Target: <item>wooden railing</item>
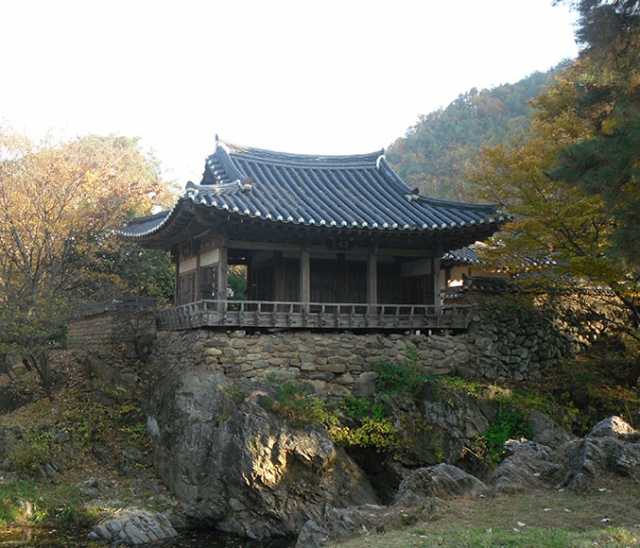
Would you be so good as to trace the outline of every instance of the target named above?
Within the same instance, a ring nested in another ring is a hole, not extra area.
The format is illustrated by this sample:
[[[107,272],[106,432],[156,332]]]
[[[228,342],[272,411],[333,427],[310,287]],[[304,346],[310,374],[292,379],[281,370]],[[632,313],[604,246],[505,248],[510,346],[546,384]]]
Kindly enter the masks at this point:
[[[255,301],[220,301],[204,300],[159,311],[158,318],[158,328],[162,330],[180,330],[193,328],[219,326],[242,327],[299,328],[366,329],[465,329],[469,326],[469,306],[449,306],[435,307],[434,305],[317,303]]]

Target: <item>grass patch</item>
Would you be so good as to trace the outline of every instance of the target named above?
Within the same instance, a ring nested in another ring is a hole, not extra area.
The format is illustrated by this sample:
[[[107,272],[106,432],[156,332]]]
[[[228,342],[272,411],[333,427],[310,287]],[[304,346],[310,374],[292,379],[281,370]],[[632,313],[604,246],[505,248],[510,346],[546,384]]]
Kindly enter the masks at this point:
[[[19,480],[14,482],[0,484],[0,527],[7,527],[11,525],[29,525],[53,523],[68,526],[76,526],[87,527],[93,525],[102,513],[86,507],[84,503],[86,498],[78,492],[76,488],[66,485],[47,485],[29,481]]]
[[[331,547],[354,548],[490,548],[589,548],[596,547],[619,548],[640,546],[640,486],[628,480],[618,479],[605,481],[595,481],[591,491],[576,493],[567,491],[543,490],[523,494],[505,495],[480,499],[458,499],[451,501],[446,511],[435,516],[430,520],[395,529],[389,529],[383,534],[371,534],[355,538],[345,543],[332,543]]]
[[[533,547],[540,548],[585,548],[595,546],[617,548],[637,546],[638,538],[631,531],[621,528],[609,528],[604,531],[576,532],[562,528],[544,529],[533,527],[520,529],[516,527],[509,529],[488,529],[464,530],[445,533],[441,535],[425,534],[418,535],[419,542],[410,545],[425,548],[445,548],[449,547],[464,548],[492,548],[502,547],[525,548]]]

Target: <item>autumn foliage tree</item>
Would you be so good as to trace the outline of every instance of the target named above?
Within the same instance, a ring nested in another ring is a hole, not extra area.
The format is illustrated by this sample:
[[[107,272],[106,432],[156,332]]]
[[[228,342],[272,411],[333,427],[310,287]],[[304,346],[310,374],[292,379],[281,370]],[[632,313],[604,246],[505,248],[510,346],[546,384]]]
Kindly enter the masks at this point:
[[[145,214],[156,203],[164,201],[167,190],[153,164],[142,155],[135,141],[126,138],[89,136],[66,142],[56,142],[50,136],[37,144],[5,127],[0,129],[0,347],[21,356],[26,366],[37,371],[46,390],[51,386],[47,350],[64,336],[64,329],[71,310],[108,286],[127,286],[122,281],[106,275],[100,255],[106,250],[118,250],[114,232],[126,215]]]
[[[577,38],[583,47],[582,55],[576,64],[575,88],[576,92],[575,110],[580,119],[590,127],[589,135],[563,150],[553,175],[563,179],[570,185],[580,187],[591,195],[597,195],[601,197],[615,224],[610,240],[611,251],[624,263],[627,269],[640,270],[640,246],[638,242],[640,226],[640,2],[636,0],[582,0],[569,2],[580,15]]]
[[[621,312],[622,322],[608,325],[640,343],[640,249],[637,244],[640,231],[640,189],[638,180],[640,164],[640,13],[637,0],[581,0],[572,4],[581,14],[578,38],[584,46],[580,58],[561,75],[552,87],[532,102],[536,110],[529,133],[507,145],[485,148],[478,168],[470,176],[479,196],[501,204],[512,219],[487,256],[492,263],[530,284],[569,289],[579,296],[581,290],[599,290],[598,295]]]

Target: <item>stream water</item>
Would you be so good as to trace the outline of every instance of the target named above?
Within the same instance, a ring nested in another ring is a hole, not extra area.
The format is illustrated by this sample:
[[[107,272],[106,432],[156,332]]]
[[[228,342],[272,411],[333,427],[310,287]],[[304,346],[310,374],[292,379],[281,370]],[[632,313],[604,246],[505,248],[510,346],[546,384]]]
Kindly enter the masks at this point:
[[[0,547],[53,548],[104,548],[103,545],[88,540],[86,531],[39,528],[26,528],[22,529],[0,530]],[[217,532],[202,532],[185,532],[174,539],[161,543],[153,544],[153,548],[292,548],[296,543],[292,540],[260,541],[246,540],[224,535]]]

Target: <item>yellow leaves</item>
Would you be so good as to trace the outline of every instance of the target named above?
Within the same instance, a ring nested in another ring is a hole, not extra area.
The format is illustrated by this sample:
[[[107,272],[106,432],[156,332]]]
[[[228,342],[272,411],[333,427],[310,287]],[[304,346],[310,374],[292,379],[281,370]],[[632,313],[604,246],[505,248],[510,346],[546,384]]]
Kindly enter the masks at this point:
[[[0,127],[0,257],[0,281],[21,277],[32,293],[51,287],[65,286],[72,282],[74,275],[83,275],[82,266],[85,259],[107,234],[120,226],[122,216],[131,212],[146,214],[163,193],[163,185],[138,149],[135,141],[121,138],[90,136],[67,142],[58,142],[51,138],[34,143],[4,127]]]
[[[600,280],[609,275],[610,264],[604,258],[613,225],[600,195],[588,195],[578,186],[570,185],[550,175],[558,160],[559,154],[569,146],[587,137],[589,132],[585,124],[573,111],[577,95],[569,72],[564,80],[559,80],[549,91],[536,99],[535,106],[541,109],[534,118],[530,133],[510,144],[484,149],[477,168],[469,177],[483,199],[503,204],[505,212],[514,217],[504,228],[499,246],[488,254],[488,259],[495,265],[506,269],[513,274],[547,270],[552,259],[558,272],[580,276],[586,274]]]

